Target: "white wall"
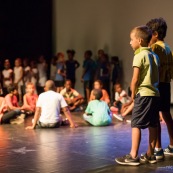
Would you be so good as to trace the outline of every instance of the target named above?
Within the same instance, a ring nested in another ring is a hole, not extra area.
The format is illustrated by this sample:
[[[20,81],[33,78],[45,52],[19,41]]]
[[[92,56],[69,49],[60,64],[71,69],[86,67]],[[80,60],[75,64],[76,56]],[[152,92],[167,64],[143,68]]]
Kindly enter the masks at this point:
[[[160,0],[147,0],[143,1],[135,0],[86,0],[88,1],[80,0],[53,0],[54,10],[54,20],[53,18],[54,27],[53,25],[54,30],[53,34],[54,42],[54,53],[60,51],[65,53],[66,50],[70,48],[74,49],[77,53],[75,58],[80,62],[81,66],[77,71],[77,89],[82,92],[83,91],[82,86],[80,80],[82,68],[83,56],[84,50],[91,49],[96,56],[96,54],[98,49],[104,49],[110,56],[115,55],[119,56],[123,66],[123,75],[124,87],[126,88],[130,83],[132,72],[131,63],[132,65],[133,51],[129,44],[129,34],[132,28],[139,25],[144,24],[152,18],[159,17],[163,17],[167,22],[168,28],[167,36],[165,40],[173,49],[173,38],[172,34],[173,28],[172,15],[173,0],[167,0],[166,1]]]

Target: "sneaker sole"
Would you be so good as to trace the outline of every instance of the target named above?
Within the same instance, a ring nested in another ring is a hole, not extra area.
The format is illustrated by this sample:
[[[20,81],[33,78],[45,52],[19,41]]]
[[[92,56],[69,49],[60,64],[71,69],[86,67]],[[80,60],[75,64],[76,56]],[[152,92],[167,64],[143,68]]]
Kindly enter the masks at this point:
[[[127,165],[132,166],[136,166],[140,165],[140,162],[135,162],[137,163],[133,162],[119,162],[119,161],[115,159],[115,163],[116,162],[121,165]]]
[[[164,156],[156,156],[156,160],[164,160]]]
[[[170,153],[164,152],[165,155],[169,155],[173,156],[173,153]]]
[[[123,121],[123,118],[121,118],[118,116],[114,114],[113,115],[114,117],[120,121]]]
[[[152,160],[141,159],[140,157],[140,161],[143,163],[149,163],[154,164],[158,162],[155,160],[150,161]]]

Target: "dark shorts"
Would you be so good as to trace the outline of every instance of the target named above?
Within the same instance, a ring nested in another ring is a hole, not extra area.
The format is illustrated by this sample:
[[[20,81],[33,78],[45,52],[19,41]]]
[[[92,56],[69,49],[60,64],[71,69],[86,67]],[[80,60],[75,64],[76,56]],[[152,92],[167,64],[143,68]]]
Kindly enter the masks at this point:
[[[43,123],[39,121],[37,124],[38,128],[56,128],[60,127],[61,123],[62,122],[52,123]]]
[[[87,81],[84,81],[84,89],[87,89],[85,88],[92,90],[93,86],[93,81],[91,80]]]
[[[64,81],[54,81],[56,87],[64,87]]]
[[[134,128],[144,129],[150,127],[157,127],[157,126],[159,122],[159,97],[147,96],[142,96],[141,98],[140,94],[137,94],[134,101],[134,107],[132,113],[131,127]]]
[[[159,111],[166,112],[170,112],[170,104],[171,100],[170,102],[171,97],[170,84],[171,83],[159,83],[160,100],[160,104]]]

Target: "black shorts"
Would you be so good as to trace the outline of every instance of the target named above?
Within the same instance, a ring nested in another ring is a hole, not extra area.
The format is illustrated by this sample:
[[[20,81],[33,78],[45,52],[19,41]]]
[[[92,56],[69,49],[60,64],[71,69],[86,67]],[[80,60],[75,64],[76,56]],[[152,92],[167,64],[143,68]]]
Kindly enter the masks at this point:
[[[159,122],[159,97],[149,96],[140,96],[140,94],[137,94],[134,101],[134,107],[132,113],[131,127],[134,128],[144,129],[150,127],[157,127],[157,126]]]
[[[171,83],[159,83],[160,100],[160,104],[159,111],[166,112],[170,112],[170,104],[171,100],[170,102],[171,97],[170,84]]]
[[[61,123],[62,122],[52,123],[43,123],[39,121],[37,124],[37,127],[40,128],[56,128],[60,127]]]
[[[54,81],[56,87],[64,87],[64,81]]]

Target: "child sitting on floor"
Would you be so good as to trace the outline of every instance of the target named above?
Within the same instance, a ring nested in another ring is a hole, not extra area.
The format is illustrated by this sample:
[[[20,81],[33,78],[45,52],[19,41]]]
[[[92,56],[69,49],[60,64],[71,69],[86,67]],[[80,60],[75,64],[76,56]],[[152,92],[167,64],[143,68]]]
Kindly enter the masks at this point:
[[[0,97],[0,124],[5,124],[10,122],[10,120],[16,118],[19,114],[20,116],[20,111],[10,110],[12,111],[8,110],[8,107],[4,97]]]
[[[94,83],[94,88],[91,92],[90,97],[89,101],[90,99],[90,101],[95,99],[95,97],[93,93],[94,89],[97,89],[102,91],[102,96],[100,100],[105,101],[109,106],[110,100],[109,96],[106,90],[101,88],[103,87],[103,85],[101,80],[96,80]]]
[[[18,116],[20,113],[20,117],[19,115],[16,119],[11,119],[13,120],[9,122],[12,124],[20,124],[24,122],[25,115],[24,112],[20,106],[19,108],[17,96],[18,92],[16,87],[13,85],[9,85],[7,89],[8,93],[5,97],[5,101],[7,105],[9,111],[15,111]]]
[[[23,103],[24,103],[22,107],[23,110],[28,111],[29,114],[33,114],[35,112],[36,104],[38,97],[37,93],[36,95],[35,92],[35,87],[33,83],[28,83],[26,87],[26,93],[23,97]]]
[[[113,103],[113,107],[112,105],[110,109],[112,112],[114,117],[121,121],[123,121],[123,119],[122,115],[119,114],[123,111],[124,112],[126,107],[130,106],[129,105],[128,103],[130,102],[130,98],[126,92],[127,91],[123,90],[120,83],[116,83],[114,86],[115,94],[115,102]],[[120,110],[123,109],[122,111]]]
[[[103,91],[99,89],[95,89],[92,91],[93,95],[93,100],[89,102],[89,103],[85,111],[85,114],[83,116],[85,120],[94,126],[103,126],[110,125],[112,121],[112,115],[110,110],[106,102],[102,101],[101,99],[103,95],[102,92]]]
[[[75,108],[79,108],[79,110],[83,110],[82,106],[80,106],[84,103],[84,99],[82,95],[78,93],[75,89],[72,88],[72,84],[71,80],[66,80],[65,83],[65,88],[63,90],[62,89],[60,93],[64,98],[67,103],[70,110],[71,111],[73,111],[77,109]]]

